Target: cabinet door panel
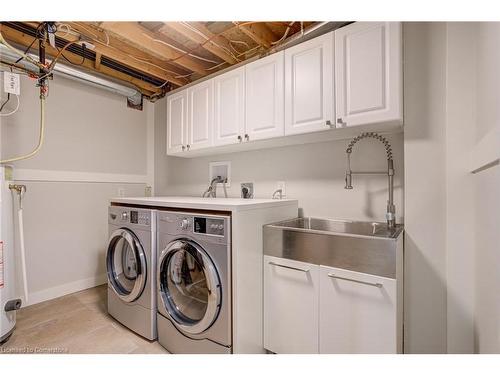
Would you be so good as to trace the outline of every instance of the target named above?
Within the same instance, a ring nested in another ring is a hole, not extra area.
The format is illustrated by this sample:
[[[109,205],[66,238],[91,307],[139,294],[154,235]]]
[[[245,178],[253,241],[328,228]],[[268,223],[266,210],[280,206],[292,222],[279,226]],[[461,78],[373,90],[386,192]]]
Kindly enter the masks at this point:
[[[337,127],[352,126],[376,123],[402,123],[402,47],[401,24],[396,22],[359,22],[335,30],[335,51],[336,103]]]
[[[182,147],[187,144],[187,91],[184,90],[167,97],[167,154],[172,155],[183,151]]]
[[[188,100],[189,110],[188,119],[189,149],[194,150],[208,147],[212,145],[213,136],[213,80],[206,81],[188,88]]]
[[[246,132],[251,140],[263,139],[276,137],[284,135],[284,54],[283,51],[271,55],[251,63],[245,66],[246,83]]]
[[[239,137],[243,138],[245,131],[245,101],[245,68],[241,67],[233,71],[228,72],[214,78],[214,145],[222,145],[240,143]]]
[[[318,326],[319,266],[306,263],[267,256],[264,256],[264,348],[276,353],[318,353]]]
[[[333,32],[332,32],[285,50],[285,135],[305,133],[330,129],[326,121],[334,122],[333,77]]]
[[[348,353],[397,353],[397,331],[396,280],[330,267],[320,266],[320,293],[319,326],[320,337],[319,341],[320,353]]]

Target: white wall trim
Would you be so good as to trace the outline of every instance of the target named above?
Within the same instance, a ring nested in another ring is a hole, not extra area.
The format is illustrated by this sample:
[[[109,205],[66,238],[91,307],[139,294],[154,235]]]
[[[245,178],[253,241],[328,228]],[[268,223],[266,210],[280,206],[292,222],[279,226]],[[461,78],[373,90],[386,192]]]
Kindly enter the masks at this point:
[[[19,181],[30,181],[53,182],[76,182],[99,183],[113,183],[136,184],[147,184],[149,179],[147,175],[124,174],[106,173],[84,172],[67,171],[57,170],[22,169],[14,168],[14,180]]]
[[[29,298],[28,303],[24,304],[23,302],[23,307],[35,304],[46,301],[83,290],[97,286],[106,283],[107,279],[106,274],[103,274],[90,278],[76,281],[54,287],[31,293],[29,293],[28,298]]]

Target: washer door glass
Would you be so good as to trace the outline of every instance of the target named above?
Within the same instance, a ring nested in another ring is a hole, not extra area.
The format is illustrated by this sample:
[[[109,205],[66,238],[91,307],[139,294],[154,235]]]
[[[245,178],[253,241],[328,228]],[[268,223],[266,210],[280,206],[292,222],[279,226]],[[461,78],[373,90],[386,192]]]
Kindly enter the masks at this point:
[[[202,248],[195,243],[187,240],[179,240],[169,244],[162,254],[159,271],[159,282],[162,299],[165,307],[179,329],[188,333],[195,334],[201,333],[210,327],[216,319],[220,309],[221,293],[220,281],[213,262]]]
[[[108,279],[113,289],[120,298],[126,302],[131,302],[137,299],[141,294],[144,288],[146,280],[146,268],[145,255],[142,247],[133,233],[126,229],[121,229],[114,232],[110,238],[107,255],[107,269]]]

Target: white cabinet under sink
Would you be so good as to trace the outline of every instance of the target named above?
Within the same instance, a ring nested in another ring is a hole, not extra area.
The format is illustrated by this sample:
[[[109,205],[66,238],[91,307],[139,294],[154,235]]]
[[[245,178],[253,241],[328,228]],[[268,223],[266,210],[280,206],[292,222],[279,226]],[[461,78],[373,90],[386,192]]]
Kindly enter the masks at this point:
[[[402,27],[400,22],[357,22],[335,30],[335,79],[337,127],[346,127],[378,123],[392,123],[401,124],[403,119],[402,36]]]
[[[285,135],[308,133],[316,131],[322,131],[330,129],[330,122],[333,126],[335,121],[334,108],[333,44],[334,40],[333,31],[321,36],[297,45],[285,50]]]
[[[400,341],[398,343],[397,306],[397,291],[396,280],[332,267],[320,266],[319,329],[319,352],[326,354],[352,354],[363,353],[367,354],[382,353],[396,353],[401,352]]]
[[[233,144],[242,142],[245,134],[245,67],[241,67],[218,76],[214,78],[214,146]]]
[[[318,307],[319,285],[319,266],[311,264],[269,256],[264,256],[264,348],[276,353],[318,353]]]
[[[283,136],[284,132],[284,54],[285,52],[281,51],[250,63],[245,66],[246,92],[245,104],[246,106],[246,140],[257,140]]]

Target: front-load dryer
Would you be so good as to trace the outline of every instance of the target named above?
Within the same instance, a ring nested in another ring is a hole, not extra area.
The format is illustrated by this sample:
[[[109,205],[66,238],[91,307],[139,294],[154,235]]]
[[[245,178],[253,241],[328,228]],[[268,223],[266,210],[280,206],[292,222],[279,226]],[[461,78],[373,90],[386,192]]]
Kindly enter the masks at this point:
[[[158,299],[158,342],[172,353],[232,353],[231,243],[230,216],[212,215],[204,213],[164,212],[158,211],[158,267],[157,271]]]
[[[125,326],[142,336],[150,340],[157,339],[156,296],[156,214],[155,210],[130,207],[110,206],[108,218],[110,235],[106,257],[106,263],[108,283],[108,313]]]

